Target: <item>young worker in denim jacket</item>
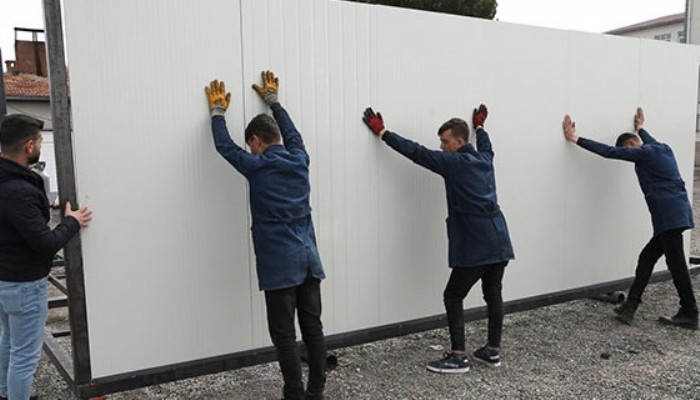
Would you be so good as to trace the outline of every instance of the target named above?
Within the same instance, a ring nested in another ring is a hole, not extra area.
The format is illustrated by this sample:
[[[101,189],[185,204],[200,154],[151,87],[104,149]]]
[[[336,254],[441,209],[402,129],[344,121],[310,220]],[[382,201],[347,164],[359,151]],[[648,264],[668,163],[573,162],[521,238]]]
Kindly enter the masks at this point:
[[[224,82],[213,81],[205,89],[209,103],[213,136],[216,149],[249,183],[253,238],[259,287],[265,294],[269,332],[277,351],[278,360],[284,379],[284,399],[322,399],[324,390],[326,350],[321,320],[321,304],[320,283],[325,276],[317,248],[310,207],[309,158],[300,134],[278,99],[278,80],[271,71],[266,71],[262,73],[263,87],[253,85],[254,89],[271,109],[275,119],[265,114],[256,115],[245,128],[245,140],[251,150],[250,154],[234,143],[228,132],[224,115],[230,101],[230,93],[225,92]],[[297,345],[294,321],[297,312],[303,341],[308,349],[309,380],[306,392],[303,385],[299,350]]]
[[[363,120],[372,132],[379,137],[393,149],[417,164],[442,176],[445,182],[448,208],[447,226],[449,246],[449,265],[452,271],[444,292],[444,299],[451,340],[451,350],[444,358],[427,363],[427,370],[442,373],[463,373],[469,370],[470,364],[465,352],[465,332],[463,308],[463,301],[474,284],[480,280],[488,311],[488,343],[473,353],[474,359],[494,368],[501,365],[500,348],[503,314],[502,293],[502,280],[505,268],[514,255],[504,215],[498,206],[493,163],[494,154],[488,134],[483,128],[488,113],[486,106],[482,105],[473,112],[473,126],[476,132],[477,147],[468,143],[469,125],[462,119],[454,118],[444,123],[438,131],[442,151],[431,150],[385,129],[381,114],[376,113],[370,108],[366,109]]]
[[[570,116],[566,115],[563,124],[565,138],[585,149],[606,158],[635,162],[635,170],[649,210],[651,214],[654,235],[640,253],[633,283],[625,303],[614,309],[617,319],[627,324],[631,324],[655,265],[661,256],[665,255],[667,265],[680,298],[680,310],[672,317],[662,317],[658,320],[664,324],[694,329],[698,328],[698,310],[684,254],[682,232],[693,227],[693,215],[684,183],[680,175],[672,149],[666,144],[658,142],[643,128],[644,116],[642,109],[638,108],[634,118],[634,127],[639,136],[629,133],[624,133],[619,136],[614,147],[578,136]]]

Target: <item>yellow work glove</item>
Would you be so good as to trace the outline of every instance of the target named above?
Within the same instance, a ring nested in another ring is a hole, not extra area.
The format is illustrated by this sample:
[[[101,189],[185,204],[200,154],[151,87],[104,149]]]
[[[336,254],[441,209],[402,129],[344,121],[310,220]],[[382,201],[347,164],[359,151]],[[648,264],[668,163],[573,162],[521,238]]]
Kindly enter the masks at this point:
[[[210,110],[210,115],[213,116],[218,115],[223,116],[229,105],[231,97],[231,93],[226,93],[224,81],[213,80],[208,87],[205,87],[205,92],[207,96]]]
[[[267,105],[270,106],[278,102],[278,97],[279,81],[277,77],[275,77],[274,73],[268,70],[261,72],[263,87],[261,87],[257,84],[253,84],[252,87],[260,96]]]

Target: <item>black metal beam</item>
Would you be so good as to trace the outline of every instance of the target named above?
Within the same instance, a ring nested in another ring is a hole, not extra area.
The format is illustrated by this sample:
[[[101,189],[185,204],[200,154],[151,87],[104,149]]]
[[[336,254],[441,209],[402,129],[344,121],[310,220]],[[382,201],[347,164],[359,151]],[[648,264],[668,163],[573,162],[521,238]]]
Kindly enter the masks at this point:
[[[48,274],[48,279],[49,283],[53,284],[57,289],[63,293],[63,294],[68,295],[68,290],[58,278],[52,274]]]
[[[42,29],[30,28],[16,27],[14,28],[15,34],[16,36],[17,32],[23,31],[35,33],[44,33],[44,30]]]
[[[51,332],[52,337],[56,338],[70,336],[71,334],[70,330],[61,330],[63,331],[59,331]]]
[[[48,305],[49,309],[67,307],[68,305],[68,300],[66,296],[56,296],[58,297],[53,297],[49,298],[48,303]]]
[[[79,397],[88,398],[143,387],[209,374],[216,373],[272,361],[276,360],[276,353],[274,347],[265,348],[252,350],[226,355],[165,366],[101,378],[97,378],[87,385],[77,385]]]
[[[50,332],[46,331],[45,333],[44,340],[43,349],[66,381],[73,392],[77,394],[77,388],[74,384],[75,382],[73,372],[73,362],[70,355],[68,353],[58,342]]]
[[[62,203],[69,200],[74,206],[78,206],[73,159],[71,124],[64,50],[60,0],[43,0],[46,32],[46,43],[51,95],[52,120],[59,192]],[[85,384],[91,381],[91,370],[86,309],[83,263],[80,237],[78,233],[64,248],[64,255],[66,263],[66,282],[69,294],[68,301],[72,346],[74,374],[76,384]]]
[[[7,113],[6,98],[4,84],[3,60],[2,55],[2,51],[0,48],[0,121]]]
[[[56,267],[60,267],[65,266],[65,261],[63,257],[59,255],[56,255],[52,261],[52,268]]]
[[[77,385],[79,395],[83,398],[102,395],[189,378],[226,371],[272,361],[276,358],[275,349],[270,347],[175,364],[95,379],[85,385]],[[424,318],[327,336],[326,342],[328,350],[371,342],[447,326],[446,316],[441,314]],[[506,313],[514,313],[541,307],[590,297],[594,295],[625,289],[631,285],[633,278],[624,279],[506,302],[504,308]],[[484,318],[486,314],[486,307],[479,307],[465,310],[465,322]],[[651,281],[656,282],[670,279],[670,273],[666,271],[653,273]],[[700,273],[700,266],[692,269],[694,275]]]

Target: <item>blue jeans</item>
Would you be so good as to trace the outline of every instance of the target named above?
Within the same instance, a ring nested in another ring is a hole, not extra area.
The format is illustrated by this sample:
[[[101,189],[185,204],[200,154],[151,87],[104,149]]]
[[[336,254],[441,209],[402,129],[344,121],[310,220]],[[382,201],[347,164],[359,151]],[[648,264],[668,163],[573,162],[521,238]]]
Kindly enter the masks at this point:
[[[0,320],[2,331],[0,338],[0,396],[6,397],[11,400],[26,400],[30,398],[32,384],[35,372],[40,360],[44,336],[44,331],[48,310],[48,291],[46,277],[36,281],[24,282],[14,282],[0,281]]]

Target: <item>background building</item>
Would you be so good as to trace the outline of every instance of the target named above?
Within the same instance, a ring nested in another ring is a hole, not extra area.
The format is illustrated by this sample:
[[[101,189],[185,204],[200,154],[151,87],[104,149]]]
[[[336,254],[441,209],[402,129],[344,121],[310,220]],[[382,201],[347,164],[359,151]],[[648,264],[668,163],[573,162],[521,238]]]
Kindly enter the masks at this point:
[[[685,13],[679,13],[657,18],[612,30],[604,33],[608,34],[668,41],[673,42],[686,43]]]

